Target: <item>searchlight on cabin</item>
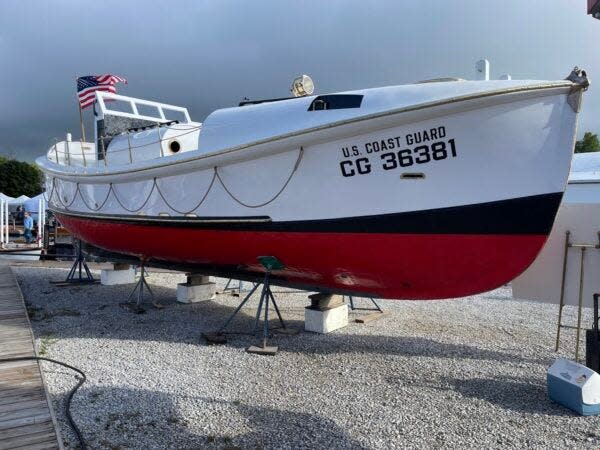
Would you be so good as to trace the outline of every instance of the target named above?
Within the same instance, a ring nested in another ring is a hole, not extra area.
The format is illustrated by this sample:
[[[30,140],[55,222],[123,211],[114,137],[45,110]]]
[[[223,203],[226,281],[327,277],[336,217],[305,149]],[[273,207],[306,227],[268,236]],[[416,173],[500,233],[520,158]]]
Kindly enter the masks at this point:
[[[313,94],[314,90],[314,85],[313,81],[310,76],[304,74],[298,77],[293,80],[291,88],[291,92],[293,93],[294,97],[300,97],[307,96]]]

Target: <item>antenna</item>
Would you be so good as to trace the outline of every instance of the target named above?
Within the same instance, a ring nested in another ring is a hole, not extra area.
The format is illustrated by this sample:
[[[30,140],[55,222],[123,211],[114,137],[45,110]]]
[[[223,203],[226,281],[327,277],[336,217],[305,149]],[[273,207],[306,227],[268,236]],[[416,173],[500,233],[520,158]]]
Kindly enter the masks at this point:
[[[490,78],[490,64],[488,60],[486,59],[482,59],[478,61],[477,61],[475,66],[476,70],[476,79],[479,80],[489,80]]]

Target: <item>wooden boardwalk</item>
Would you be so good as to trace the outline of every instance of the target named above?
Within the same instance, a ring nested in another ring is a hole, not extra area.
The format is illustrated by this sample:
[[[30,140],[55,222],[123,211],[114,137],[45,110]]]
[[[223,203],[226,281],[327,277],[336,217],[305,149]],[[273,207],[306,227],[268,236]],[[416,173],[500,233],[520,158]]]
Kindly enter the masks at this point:
[[[24,361],[22,362],[0,363],[0,449],[63,449],[56,424],[45,388],[38,361]],[[0,359],[24,356],[35,356],[33,337],[23,298],[15,278],[9,266],[0,263]]]

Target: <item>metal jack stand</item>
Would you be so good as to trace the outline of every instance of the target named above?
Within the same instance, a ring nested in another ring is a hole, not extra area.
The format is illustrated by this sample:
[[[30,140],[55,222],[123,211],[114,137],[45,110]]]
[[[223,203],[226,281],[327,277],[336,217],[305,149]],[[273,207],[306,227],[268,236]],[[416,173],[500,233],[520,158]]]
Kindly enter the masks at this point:
[[[163,306],[155,302],[153,293],[149,285],[146,280],[147,273],[144,262],[142,259],[140,266],[140,277],[133,289],[128,297],[127,302],[121,303],[121,306],[125,307],[138,314],[144,313],[146,311],[140,306],[144,301],[144,290],[147,290],[152,301],[152,305],[160,310]]]
[[[366,311],[376,311],[375,313],[369,314],[365,316],[355,319],[355,322],[360,323],[366,323],[374,321],[379,319],[386,315],[386,314],[374,298],[370,297],[366,297],[374,304],[374,308],[369,308],[365,307],[363,308],[355,307],[354,302],[354,297],[350,295],[348,296],[350,309],[353,311],[357,310]]]
[[[576,329],[575,361],[579,362],[579,354],[581,327],[583,300],[584,276],[584,268],[585,254],[587,249],[600,249],[600,232],[598,232],[598,244],[579,244],[571,243],[570,238],[570,231],[566,231],[562,273],[561,290],[558,321],[556,339],[555,351],[558,351],[560,343],[560,334],[561,328],[565,328]],[[581,252],[580,263],[580,272],[578,294],[578,311],[577,326],[562,325],[562,316],[565,300],[565,285],[567,266],[568,252],[569,248],[579,248]]]
[[[232,296],[240,296],[243,289],[243,281],[241,280],[237,280],[238,282],[237,293],[235,287],[230,287],[230,284],[236,280],[229,278],[223,290],[222,289],[222,293],[225,293],[227,291],[231,291]]]
[[[263,285],[257,312],[255,318],[252,334],[257,333],[261,313],[264,309],[263,329],[262,344],[257,346],[251,346],[247,348],[247,352],[264,355],[275,355],[278,350],[278,346],[268,346],[267,342],[269,335],[269,304],[271,301],[276,312],[282,328],[286,330],[286,326],[272,292],[270,286],[270,276],[272,270],[281,270],[286,267],[276,258],[272,256],[257,257],[260,262],[266,270],[263,283],[256,283],[240,304],[216,333],[205,334],[204,337],[209,343],[218,344],[225,343],[224,331],[233,319],[247,302],[260,285]]]
[[[378,311],[382,313],[384,313],[382,309],[376,301],[371,297],[366,297],[371,300],[371,301],[375,307],[376,308],[359,308],[354,306],[354,303],[353,296],[349,295],[348,297],[350,305],[350,309],[354,311],[355,310]]]
[[[83,255],[82,248],[82,244],[81,240],[78,240],[77,249],[77,256],[65,280],[58,282],[51,282],[55,285],[61,287],[77,284],[85,284],[98,283],[100,280],[95,279],[91,273]]]
[[[134,266],[135,277],[136,276],[138,275],[138,270],[145,276],[149,276],[150,274],[150,273],[147,268],[145,268],[144,264],[139,265],[141,266]]]

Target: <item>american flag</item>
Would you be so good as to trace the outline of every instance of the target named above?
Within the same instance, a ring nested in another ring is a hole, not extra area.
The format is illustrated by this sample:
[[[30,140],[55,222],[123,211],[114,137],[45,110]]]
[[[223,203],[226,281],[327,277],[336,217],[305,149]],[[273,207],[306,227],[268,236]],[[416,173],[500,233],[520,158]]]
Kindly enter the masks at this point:
[[[106,75],[94,76],[86,76],[77,78],[77,89],[81,110],[93,104],[95,97],[95,91],[104,91],[112,93],[116,93],[115,84],[119,82],[127,84],[127,79],[115,75],[105,74]]]

